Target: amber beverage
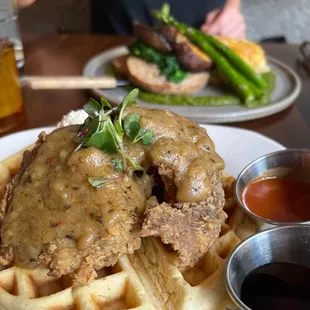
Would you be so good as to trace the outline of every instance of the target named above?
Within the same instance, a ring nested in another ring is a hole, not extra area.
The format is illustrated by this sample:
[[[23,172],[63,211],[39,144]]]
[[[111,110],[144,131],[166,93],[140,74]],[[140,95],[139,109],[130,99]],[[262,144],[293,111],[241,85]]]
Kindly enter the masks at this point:
[[[23,104],[22,92],[20,83],[18,70],[17,68],[14,50],[13,46],[9,41],[4,39],[0,39],[0,135],[19,126],[24,121]]]

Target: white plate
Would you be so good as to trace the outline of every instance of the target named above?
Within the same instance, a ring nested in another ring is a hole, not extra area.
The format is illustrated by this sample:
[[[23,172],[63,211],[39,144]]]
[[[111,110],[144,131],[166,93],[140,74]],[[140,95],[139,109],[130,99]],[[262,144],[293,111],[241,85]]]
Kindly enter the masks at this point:
[[[213,140],[216,146],[217,153],[225,160],[226,166],[225,171],[232,176],[236,177],[243,168],[252,161],[257,158],[268,153],[284,149],[282,145],[277,142],[257,133],[251,131],[224,126],[212,125],[200,125],[205,128],[206,128],[209,135]],[[33,129],[12,134],[0,139],[0,161],[12,155],[22,149],[35,142],[38,135],[44,130],[48,133],[55,129],[52,127],[48,127],[42,128]]]
[[[43,131],[47,133],[49,133],[55,129],[55,127],[43,127],[39,128],[36,128],[28,130],[22,131],[17,132],[6,136],[2,138],[0,138],[0,161],[1,161],[18,152],[28,146],[34,143],[37,139],[39,134]]]
[[[182,107],[170,105],[164,105],[149,103],[138,100],[140,106],[146,106],[154,108],[166,108],[178,114],[191,119],[197,122],[206,123],[225,123],[257,119],[277,113],[287,108],[292,105],[299,94],[301,89],[301,82],[297,74],[287,66],[278,60],[268,57],[268,63],[271,68],[276,74],[276,84],[275,89],[272,95],[272,104],[251,109],[245,108],[241,106],[211,107]],[[83,74],[89,77],[111,75],[111,60],[117,57],[128,53],[128,49],[124,46],[120,46],[103,52],[89,60],[83,70]],[[119,104],[126,95],[128,90],[119,87],[115,89],[92,89],[93,94],[99,97],[104,96],[109,100],[115,104]],[[224,93],[222,89],[213,86],[209,86],[201,91],[196,95],[223,95]]]

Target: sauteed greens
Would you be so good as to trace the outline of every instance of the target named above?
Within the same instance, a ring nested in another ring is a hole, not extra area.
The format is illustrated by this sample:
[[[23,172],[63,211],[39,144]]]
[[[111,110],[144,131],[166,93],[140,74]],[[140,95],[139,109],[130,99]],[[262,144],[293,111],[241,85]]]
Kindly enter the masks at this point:
[[[166,55],[157,51],[153,48],[142,41],[138,40],[129,46],[131,54],[141,58],[149,62],[156,64],[160,71],[162,75],[164,75],[167,79],[167,80],[171,81],[175,83],[179,83],[183,81],[189,74],[181,68],[176,58],[176,56],[172,55]]]

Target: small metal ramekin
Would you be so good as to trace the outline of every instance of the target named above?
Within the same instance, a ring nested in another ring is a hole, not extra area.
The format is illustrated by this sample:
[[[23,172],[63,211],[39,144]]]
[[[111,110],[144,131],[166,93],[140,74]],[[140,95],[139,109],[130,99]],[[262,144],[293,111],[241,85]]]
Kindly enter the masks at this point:
[[[291,175],[298,179],[308,182],[310,182],[310,150],[302,149],[286,149],[265,155],[255,160],[242,170],[235,182],[235,197],[238,204],[254,221],[256,225],[256,230],[260,231],[278,226],[284,226],[304,224],[310,224],[310,220],[302,222],[279,222],[266,219],[255,214],[242,202],[242,194],[246,186],[251,182],[262,177],[275,176],[286,176]],[[270,175],[267,175],[269,171]],[[309,205],[304,207],[310,207]]]
[[[228,259],[226,267],[225,279],[227,291],[237,307],[235,310],[252,310],[241,301],[241,290],[243,281],[248,274],[255,269],[266,264],[284,262],[289,263],[293,263],[305,266],[310,268],[310,226],[304,225],[295,225],[293,226],[279,227],[267,230],[254,235],[245,240],[236,247]]]

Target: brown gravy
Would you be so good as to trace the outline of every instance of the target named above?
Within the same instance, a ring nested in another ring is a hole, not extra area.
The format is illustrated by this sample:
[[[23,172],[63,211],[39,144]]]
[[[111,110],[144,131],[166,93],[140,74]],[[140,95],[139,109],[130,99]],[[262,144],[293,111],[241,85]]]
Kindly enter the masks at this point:
[[[145,172],[142,177],[122,177],[116,182],[112,182],[95,191],[87,180],[89,176],[109,178],[119,178],[120,174],[116,172],[111,162],[112,156],[94,148],[88,148],[73,152],[77,146],[73,140],[78,130],[78,126],[70,126],[59,129],[48,135],[45,141],[40,147],[37,155],[27,168],[16,187],[3,223],[1,234],[4,243],[10,245],[14,250],[16,264],[29,267],[35,266],[34,262],[41,253],[45,245],[54,242],[60,247],[74,249],[75,253],[83,253],[83,258],[88,255],[87,251],[99,240],[105,240],[120,233],[120,227],[126,228],[129,234],[132,228],[139,220],[136,215],[143,213],[147,199],[151,196],[155,178]],[[210,179],[214,172],[224,169],[224,162],[215,152],[213,143],[204,130],[194,123],[167,111],[132,107],[125,112],[141,114],[141,127],[154,131],[154,140],[150,146],[145,146],[141,143],[134,144],[125,140],[126,151],[146,169],[151,165],[163,163],[174,170],[177,201],[197,201],[207,198],[210,190]]]

